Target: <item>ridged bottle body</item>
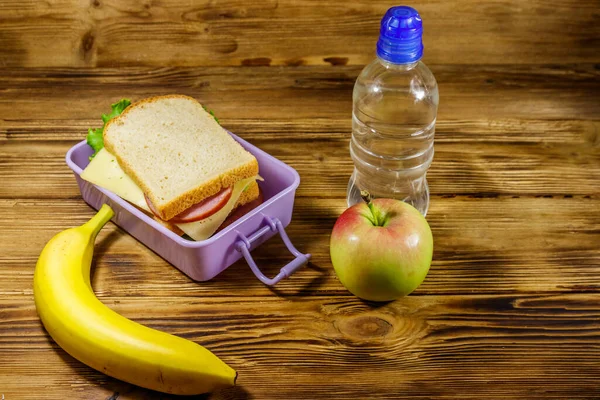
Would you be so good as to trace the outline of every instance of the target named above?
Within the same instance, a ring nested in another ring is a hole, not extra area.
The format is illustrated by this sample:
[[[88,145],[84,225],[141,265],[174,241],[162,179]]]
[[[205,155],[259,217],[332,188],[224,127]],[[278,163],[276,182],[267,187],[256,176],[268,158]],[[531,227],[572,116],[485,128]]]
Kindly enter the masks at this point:
[[[347,200],[349,207],[361,201],[361,191],[366,189],[373,198],[392,198],[404,201],[412,205],[425,216],[429,206],[429,191],[426,175],[434,157],[434,136],[439,97],[437,83],[432,73],[426,65],[420,61],[398,64],[387,62],[379,57],[363,69],[356,81],[353,93],[352,136],[350,146],[350,152],[355,168],[348,185]]]

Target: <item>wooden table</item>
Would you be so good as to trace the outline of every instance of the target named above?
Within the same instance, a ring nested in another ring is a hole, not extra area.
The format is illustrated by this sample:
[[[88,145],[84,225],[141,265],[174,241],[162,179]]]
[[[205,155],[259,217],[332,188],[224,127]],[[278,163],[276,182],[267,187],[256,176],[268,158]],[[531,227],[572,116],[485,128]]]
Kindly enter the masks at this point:
[[[146,399],[171,398],[114,380],[72,359],[48,337],[37,316],[32,295],[33,269],[42,246],[57,232],[84,222],[95,212],[83,202],[73,176],[64,161],[66,151],[85,136],[88,127],[96,127],[111,103],[123,97],[134,99],[176,92],[196,97],[216,112],[222,125],[294,167],[301,177],[289,235],[300,250],[314,254],[310,265],[272,290],[258,282],[243,262],[236,263],[212,281],[200,283],[191,280],[110,222],[98,239],[93,286],[100,300],[122,315],[152,327],[201,343],[239,371],[238,387],[198,398],[223,399],[366,399],[429,398],[600,399],[600,6],[597,1],[428,1],[417,5],[425,22],[425,59],[439,81],[440,95],[434,162],[428,175],[432,194],[428,219],[436,239],[433,265],[425,282],[409,297],[383,305],[366,304],[348,293],[337,280],[329,258],[328,238],[335,220],[345,207],[345,189],[352,165],[348,150],[353,82],[364,64],[372,58],[380,19],[390,3],[369,1],[168,1],[66,0],[46,2],[24,0],[0,2],[0,393],[7,399]],[[279,239],[273,239],[253,253],[271,274],[290,258]]]

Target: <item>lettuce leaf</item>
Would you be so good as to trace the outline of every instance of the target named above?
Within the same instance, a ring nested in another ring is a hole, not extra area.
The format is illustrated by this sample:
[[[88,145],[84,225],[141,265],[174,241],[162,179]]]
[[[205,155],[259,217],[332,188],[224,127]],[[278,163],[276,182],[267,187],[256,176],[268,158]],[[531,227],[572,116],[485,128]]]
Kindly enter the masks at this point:
[[[131,103],[131,101],[127,99],[123,99],[118,102],[111,105],[111,109],[112,109],[110,114],[104,114],[102,115],[102,119],[105,125],[110,119],[111,119],[121,114]]]
[[[206,111],[214,118],[216,122],[220,124],[219,120],[215,115],[213,111],[208,109],[204,106],[202,106],[205,111]]]
[[[86,137],[87,144],[94,150],[94,154],[90,155],[90,160],[104,147],[103,136],[103,131],[106,124],[111,119],[121,114],[132,102],[128,99],[121,99],[120,101],[111,105],[111,112],[108,114],[102,114],[102,118],[103,124],[102,128],[92,128],[88,129],[88,133]]]
[[[94,157],[104,146],[103,139],[103,128],[89,128],[88,133],[86,139],[88,145],[94,150],[94,154],[90,158],[90,159]]]

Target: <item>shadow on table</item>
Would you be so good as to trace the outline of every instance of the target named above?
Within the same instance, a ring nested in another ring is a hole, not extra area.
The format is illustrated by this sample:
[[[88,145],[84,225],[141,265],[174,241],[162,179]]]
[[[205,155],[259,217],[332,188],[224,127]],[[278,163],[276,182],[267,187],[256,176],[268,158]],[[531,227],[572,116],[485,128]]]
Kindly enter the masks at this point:
[[[113,230],[106,236],[96,242],[94,246],[94,253],[90,270],[90,279],[92,287],[96,287],[95,273],[97,261],[103,259],[104,254],[108,252],[113,243],[123,234],[120,228],[117,229]]]
[[[297,272],[301,274],[303,269],[309,269],[318,272],[319,274],[307,282],[298,287],[297,286],[291,294],[289,290],[280,289],[276,286],[269,286],[267,287],[271,292],[280,297],[285,297],[290,300],[294,300],[294,297],[298,297],[298,300],[302,300],[301,297],[313,294],[319,290],[328,278],[328,274],[326,274],[327,269],[319,266],[311,262],[309,262],[305,267]]]

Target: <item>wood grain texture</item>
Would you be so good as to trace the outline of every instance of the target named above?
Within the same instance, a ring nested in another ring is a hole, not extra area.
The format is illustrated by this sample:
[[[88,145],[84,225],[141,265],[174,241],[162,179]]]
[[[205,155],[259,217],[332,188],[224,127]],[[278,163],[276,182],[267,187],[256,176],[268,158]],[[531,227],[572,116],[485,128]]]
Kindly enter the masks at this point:
[[[528,197],[515,198],[508,196],[481,198],[464,196],[447,198],[435,196],[428,217],[435,239],[434,262],[426,280],[416,291],[416,295],[436,295],[526,293],[564,293],[574,290],[600,293],[600,254],[597,249],[600,238],[600,198]],[[112,223],[104,229],[98,241],[94,285],[97,294],[102,297],[123,296],[150,297],[159,296],[215,298],[223,295],[247,297],[276,295],[287,298],[321,295],[351,296],[340,284],[333,271],[329,257],[329,236],[335,220],[345,207],[344,200],[298,197],[292,223],[287,230],[295,245],[314,256],[309,266],[272,290],[258,282],[242,260],[211,281],[199,283],[192,281]],[[40,200],[12,199],[0,201],[0,223],[4,228],[0,233],[3,251],[0,261],[0,293],[30,295],[32,291],[33,269],[39,251],[56,231],[81,224],[93,215],[93,210],[79,199]],[[257,260],[272,275],[291,258],[279,238],[274,238],[253,252]]]
[[[141,65],[154,66],[217,66],[320,65],[366,64],[372,57],[379,30],[380,19],[391,3],[366,0],[324,2],[313,0],[216,1],[204,0],[197,1],[171,0],[167,1],[67,0],[40,2],[33,0],[10,1],[0,2],[0,66],[54,67],[117,66]],[[564,0],[534,1],[503,0],[491,2],[472,0],[452,2],[438,0],[421,2],[417,6],[424,21],[425,60],[430,63],[459,64],[523,64],[599,62],[600,17],[597,0],[568,1]]]
[[[138,99],[156,94],[183,93],[197,97],[215,111],[224,126],[296,168],[304,179],[298,196],[343,196],[353,166],[348,152],[352,85],[360,69],[352,67],[289,67],[273,69],[253,68],[84,70],[4,69],[0,77],[0,115],[6,116],[0,121],[0,175],[5,183],[0,188],[0,197],[37,197],[41,187],[44,196],[78,196],[77,189],[62,157],[71,145],[84,138],[88,127],[95,127],[108,105],[123,97]],[[600,73],[593,65],[554,67],[469,66],[469,75],[457,66],[439,66],[435,68],[443,98],[436,128],[436,156],[428,176],[433,194],[446,195],[488,193],[546,195],[570,195],[599,193],[600,165],[600,127],[597,117],[600,113]],[[294,146],[281,146],[281,141],[300,142],[306,151],[299,153]],[[47,174],[57,179],[47,180]]]
[[[27,119],[34,115],[38,119],[84,119],[97,120],[108,104],[124,97],[138,99],[153,95],[181,93],[195,97],[215,110],[219,118],[237,118],[282,121],[301,118],[342,119],[349,124],[351,109],[351,95],[355,80],[363,66],[320,67],[291,67],[165,68],[155,69],[137,68],[115,69],[2,69],[0,76],[0,114],[9,121]],[[511,66],[497,65],[431,65],[444,100],[440,105],[438,116],[439,121],[491,119],[540,119],[553,120],[578,119],[597,120],[600,97],[600,70],[595,63],[577,65],[546,66],[542,65]],[[69,101],[69,107],[56,106],[65,101]]]
[[[435,239],[434,260],[426,281],[410,296],[384,305],[360,301],[342,287],[331,266],[328,243],[332,225],[345,207],[346,184],[353,167],[349,155],[352,87],[363,65],[372,59],[379,19],[390,3],[369,0],[321,2],[313,0],[220,1],[8,0],[0,1],[0,393],[7,399],[172,399],[107,377],[72,359],[49,338],[36,315],[32,289],[34,267],[41,248],[57,231],[86,222],[94,213],[83,201],[63,157],[118,99],[177,93],[194,96],[217,113],[222,125],[294,167],[302,177],[288,234],[299,249],[313,254],[310,264],[272,289],[262,285],[240,261],[209,282],[194,282],[111,222],[101,231],[96,248],[93,287],[101,301],[128,318],[205,345],[241,373],[237,387],[195,399],[599,399],[600,388],[600,8],[597,1],[424,1],[416,4],[425,22],[425,60],[438,80],[441,100],[436,128],[435,158],[428,175],[432,196],[428,217]],[[273,275],[291,258],[280,239],[273,238],[252,253],[267,274]]]
[[[453,393],[460,393],[461,398],[477,399],[490,397],[518,398],[527,387],[527,398],[590,398],[598,391],[600,319],[596,296],[591,294],[567,294],[563,295],[483,296],[414,296],[376,307],[353,298],[331,296],[303,298],[292,301],[274,296],[199,298],[155,297],[113,297],[105,300],[111,308],[136,321],[202,343],[240,372],[239,388],[216,393],[210,399],[285,398],[295,399],[312,398],[344,399],[349,397],[380,399],[422,397],[451,398]],[[2,366],[3,391],[20,393],[19,379],[28,379],[35,396],[27,395],[18,398],[55,399],[54,393],[85,399],[106,398],[114,391],[123,399],[155,397],[150,393],[110,379],[73,360],[49,340],[41,329],[30,296],[7,296],[4,301],[6,308],[0,326],[0,351],[9,356]],[[44,357],[44,371],[34,367],[39,357]]]

